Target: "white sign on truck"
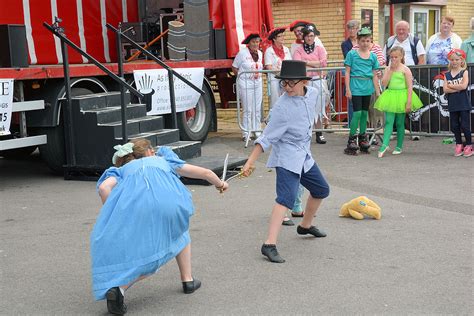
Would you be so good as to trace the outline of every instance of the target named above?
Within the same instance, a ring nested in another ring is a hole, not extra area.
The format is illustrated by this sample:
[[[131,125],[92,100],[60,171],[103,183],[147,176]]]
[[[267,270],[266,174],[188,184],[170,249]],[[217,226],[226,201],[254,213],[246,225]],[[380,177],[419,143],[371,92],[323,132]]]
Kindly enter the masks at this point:
[[[10,135],[10,128],[12,112],[13,103],[14,83],[14,79],[0,79],[0,135]]]

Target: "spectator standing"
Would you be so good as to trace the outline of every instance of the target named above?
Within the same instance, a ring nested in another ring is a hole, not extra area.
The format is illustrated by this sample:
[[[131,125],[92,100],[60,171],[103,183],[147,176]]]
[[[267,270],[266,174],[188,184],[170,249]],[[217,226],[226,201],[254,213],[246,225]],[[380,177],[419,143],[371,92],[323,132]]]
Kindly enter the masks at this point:
[[[284,44],[284,33],[286,29],[284,27],[274,28],[274,29],[270,31],[267,39],[272,43],[270,47],[266,50],[264,55],[265,69],[269,70],[280,71],[282,62],[284,60],[291,60],[291,55],[289,50]],[[270,84],[270,106],[272,107],[276,102],[283,91],[279,84],[279,80],[275,79],[275,74],[268,74],[268,80]]]
[[[440,27],[440,32],[435,34],[430,37],[426,45],[427,60],[427,64],[440,65],[448,65],[449,61],[447,56],[450,51],[455,48],[460,48],[462,44],[462,39],[455,33],[451,31],[454,25],[454,18],[448,16],[444,16],[442,20]]]
[[[400,46],[404,49],[405,53],[405,65],[407,66],[420,65],[425,64],[425,57],[426,53],[422,43],[420,39],[410,33],[409,22],[402,20],[397,23],[395,27],[395,31],[396,35],[392,36],[388,39],[386,44],[383,50],[387,66],[389,64],[390,60],[388,53],[391,48],[396,46]]]
[[[347,22],[346,27],[348,31],[349,35],[347,39],[341,43],[341,48],[343,55],[344,58],[346,58],[347,54],[353,47],[353,46],[357,44],[357,33],[360,27],[360,22],[356,20],[351,20]]]
[[[357,44],[357,32],[359,31],[360,27],[360,22],[357,20],[351,20],[347,22],[346,27],[348,31],[349,35],[347,39],[341,43],[341,48],[343,55],[344,59],[345,59],[349,51],[352,50],[353,46]],[[350,98],[348,101],[348,123],[349,125],[353,114],[353,108],[352,101]],[[345,84],[344,87],[343,93],[345,96]],[[345,73],[343,69],[342,73],[343,77]]]
[[[239,94],[243,111],[242,123],[243,127],[242,139],[245,141],[250,136],[249,131],[253,131],[257,138],[260,133],[261,111],[263,92],[262,78],[261,73],[255,72],[238,76]],[[239,71],[256,71],[263,70],[263,55],[259,48],[261,40],[260,34],[255,33],[251,33],[241,42],[247,46],[241,49],[235,58],[232,65],[233,72],[237,76]]]
[[[474,17],[472,17],[470,21],[471,34],[469,38],[468,38],[462,43],[461,48],[466,54],[466,63],[474,63]]]
[[[307,25],[311,23],[311,22],[306,21],[302,20],[297,20],[290,24],[290,31],[294,32],[295,38],[295,42],[291,44],[290,50],[291,56],[293,56],[296,49],[298,47],[302,45],[304,41],[303,40],[303,35],[301,31]],[[323,45],[320,39],[316,36],[315,38],[315,42],[317,46],[323,46]]]

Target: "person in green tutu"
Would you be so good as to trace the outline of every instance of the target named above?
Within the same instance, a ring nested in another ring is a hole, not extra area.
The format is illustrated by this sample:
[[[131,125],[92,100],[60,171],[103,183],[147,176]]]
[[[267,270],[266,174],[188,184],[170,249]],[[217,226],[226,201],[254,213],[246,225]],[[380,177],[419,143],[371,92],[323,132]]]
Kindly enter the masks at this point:
[[[393,131],[393,126],[395,121],[397,132],[397,144],[392,154],[397,155],[401,154],[402,150],[405,133],[405,113],[409,113],[422,107],[423,105],[420,99],[412,90],[413,84],[413,77],[410,69],[404,63],[405,50],[401,47],[397,46],[390,49],[389,55],[390,61],[390,66],[386,68],[382,80],[382,84],[386,89],[377,100],[374,107],[380,111],[385,112],[385,122],[383,143],[378,152],[378,157],[381,159],[389,148],[390,138]]]

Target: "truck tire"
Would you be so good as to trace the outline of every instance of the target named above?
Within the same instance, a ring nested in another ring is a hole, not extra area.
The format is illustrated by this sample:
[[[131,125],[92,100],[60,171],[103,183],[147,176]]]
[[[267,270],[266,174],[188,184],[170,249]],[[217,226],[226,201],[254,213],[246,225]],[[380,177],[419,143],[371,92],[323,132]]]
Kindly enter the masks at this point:
[[[184,112],[177,113],[177,121],[181,140],[192,141],[199,141],[203,142],[206,138],[211,128],[213,116],[215,115],[215,107],[212,89],[208,81],[204,78],[203,89],[205,94],[201,96],[195,108]]]

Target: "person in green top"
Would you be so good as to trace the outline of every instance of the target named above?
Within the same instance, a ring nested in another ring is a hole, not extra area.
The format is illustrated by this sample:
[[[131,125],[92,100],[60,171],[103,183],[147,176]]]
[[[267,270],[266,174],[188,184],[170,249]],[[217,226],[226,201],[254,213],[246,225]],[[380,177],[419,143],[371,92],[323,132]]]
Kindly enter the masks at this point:
[[[344,62],[346,70],[345,76],[346,88],[346,97],[352,100],[354,113],[350,123],[350,132],[347,147],[344,151],[345,154],[356,155],[359,148],[357,144],[357,129],[360,129],[359,139],[360,151],[368,153],[370,146],[367,140],[366,132],[367,124],[368,112],[371,96],[375,92],[377,98],[381,92],[376,88],[378,79],[376,72],[380,66],[375,54],[369,50],[372,38],[372,31],[368,28],[362,28],[357,35],[359,48],[349,51]]]
[[[474,17],[472,17],[470,21],[471,30],[471,34],[469,38],[468,38],[462,43],[461,48],[466,54],[466,63],[474,63]]]

